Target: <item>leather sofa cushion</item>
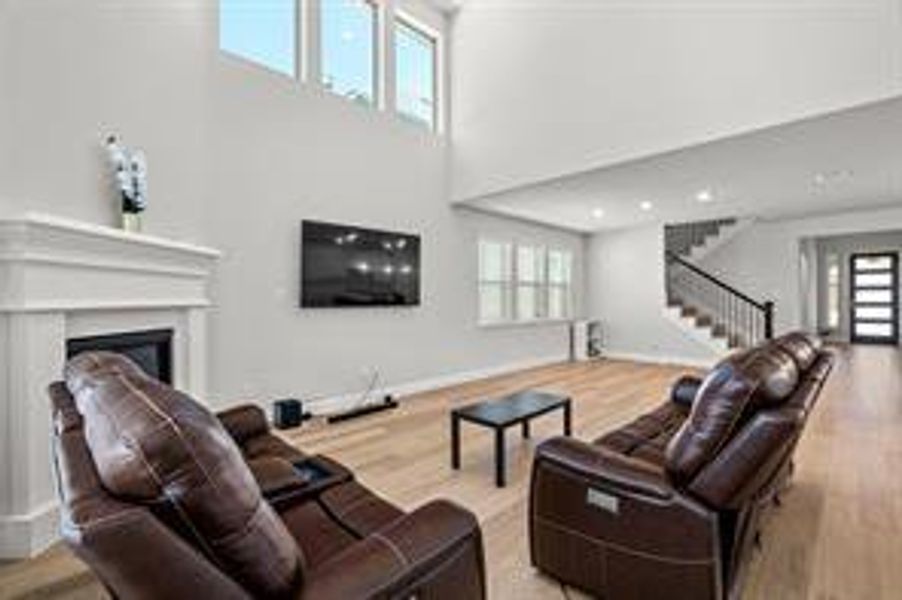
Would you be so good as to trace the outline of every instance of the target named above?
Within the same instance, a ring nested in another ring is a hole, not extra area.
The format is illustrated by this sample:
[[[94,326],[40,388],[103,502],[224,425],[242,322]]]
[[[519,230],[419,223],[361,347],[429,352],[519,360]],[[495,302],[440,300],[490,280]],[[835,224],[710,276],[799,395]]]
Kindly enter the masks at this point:
[[[262,458],[277,457],[291,463],[299,462],[305,459],[307,455],[270,432],[251,438],[242,443],[241,450],[248,460]]]
[[[151,505],[170,504],[203,551],[247,589],[257,595],[276,597],[288,594],[299,584],[302,560],[294,540],[268,504],[263,501],[259,490],[235,443],[213,414],[187,396],[147,376],[133,363],[121,355],[97,352],[81,354],[69,361],[65,369],[66,384],[83,418],[85,437],[100,478],[107,490],[121,498]]]
[[[643,415],[624,426],[608,433],[595,440],[594,444],[623,455],[643,460],[659,467],[664,465],[666,448],[672,437],[684,422],[689,411],[674,402],[666,402],[653,411]]]
[[[249,459],[247,464],[259,487],[264,496],[270,496],[307,485],[308,481],[300,476],[295,469],[293,464],[279,457],[264,456],[264,457]]]
[[[312,570],[354,544],[359,539],[331,517],[321,504],[315,500],[311,500],[290,506],[279,515],[303,552],[307,569]]]
[[[217,413],[217,417],[225,428],[239,445],[254,437],[268,433],[269,427],[263,410],[258,406],[246,404]]]
[[[694,401],[696,395],[701,386],[702,380],[694,376],[683,376],[678,379],[671,388],[671,393],[670,397],[672,402],[685,408],[687,412],[691,407]]]
[[[336,520],[359,537],[363,538],[401,518],[405,515],[400,509],[389,503],[355,481],[328,488],[320,497],[320,502]]]
[[[823,381],[815,378],[806,378],[798,387],[791,398],[786,405],[789,408],[793,408],[801,410],[806,415],[810,412],[820,392]]]
[[[666,471],[673,482],[679,486],[684,485],[715,455],[734,429],[755,392],[757,382],[747,377],[741,368],[744,354],[726,359],[716,366],[705,379],[697,395],[690,414],[671,440],[666,450]]]
[[[350,547],[357,541],[387,527],[404,516],[403,512],[355,481],[351,481],[327,489],[314,500],[310,500],[289,506],[281,512],[281,517],[303,551],[308,569],[314,569]]]
[[[786,402],[798,386],[799,374],[796,364],[789,354],[776,347],[762,347],[732,355],[716,366],[705,379],[697,395],[688,419],[674,436],[666,451],[667,472],[675,483],[685,484],[706,464],[713,459],[735,431],[740,422],[751,417],[758,410],[778,406]]]
[[[811,368],[817,357],[821,344],[820,340],[801,332],[793,332],[784,335],[773,341],[771,345],[778,347],[790,355],[796,363],[799,370],[804,372]]]
[[[742,371],[750,378],[758,382],[750,408],[754,410],[778,406],[786,401],[796,388],[799,382],[799,371],[793,358],[787,353],[776,347],[765,347],[747,353],[742,357],[741,366]]]
[[[833,361],[829,352],[821,352],[818,359],[810,369],[806,372],[805,377],[807,379],[811,379],[824,382],[832,369]]]
[[[689,485],[689,491],[709,505],[717,508],[739,510],[750,502],[756,494],[767,488],[777,475],[781,464],[786,462],[791,449],[801,432],[805,419],[804,412],[788,404],[778,409],[759,411],[724,447],[711,461],[702,468]]]

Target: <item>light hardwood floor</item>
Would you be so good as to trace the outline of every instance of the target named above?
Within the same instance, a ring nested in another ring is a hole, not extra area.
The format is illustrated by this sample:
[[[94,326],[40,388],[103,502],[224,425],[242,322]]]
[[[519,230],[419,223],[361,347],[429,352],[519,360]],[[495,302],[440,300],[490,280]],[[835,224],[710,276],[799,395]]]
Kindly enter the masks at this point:
[[[552,413],[533,423],[533,440],[523,441],[516,429],[508,435],[508,487],[502,490],[493,487],[491,430],[462,425],[463,469],[454,473],[449,466],[448,409],[477,399],[527,387],[561,391],[574,397],[574,435],[590,439],[661,402],[671,381],[687,369],[612,361],[591,364],[550,366],[405,398],[400,409],[339,425],[308,425],[287,436],[307,451],[327,453],[354,468],[361,481],[408,509],[434,498],[447,496],[476,512],[484,530],[491,599],[564,599],[562,587],[529,567],[526,533],[526,493],[531,455],[536,443],[561,431],[561,413]],[[839,350],[839,360],[798,448],[794,484],[765,530],[763,549],[753,560],[744,597],[755,599],[877,599],[902,598],[902,395],[902,352],[889,348],[861,347]],[[90,575],[63,549],[58,547],[33,560],[0,566],[0,598],[103,597]],[[569,598],[581,597],[569,589]]]

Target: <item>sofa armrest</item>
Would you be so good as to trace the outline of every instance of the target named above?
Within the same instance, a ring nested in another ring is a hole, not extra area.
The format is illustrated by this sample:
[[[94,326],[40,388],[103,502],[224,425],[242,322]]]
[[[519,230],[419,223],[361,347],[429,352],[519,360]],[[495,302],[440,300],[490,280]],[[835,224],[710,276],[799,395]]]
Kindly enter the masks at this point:
[[[713,512],[671,485],[662,468],[653,464],[570,438],[553,438],[540,445],[536,452],[531,481],[529,519],[532,557],[535,564],[550,572],[565,572],[573,566],[567,557],[580,556],[597,547],[613,549],[631,556],[645,556],[652,564],[686,562],[701,565],[714,563],[716,551],[711,542],[716,538],[717,518]],[[588,581],[584,581],[590,589],[597,589]]]
[[[251,600],[251,596],[238,584],[143,507],[129,507],[115,501],[96,506],[89,520],[73,521],[70,515],[64,515],[61,525],[62,537],[74,554],[91,567],[94,573],[114,597],[142,600],[156,600],[162,598],[186,598],[195,596],[197,590],[202,589],[211,598],[227,600]]]
[[[226,430],[239,446],[246,440],[269,432],[269,426],[264,411],[259,406],[252,404],[245,404],[217,413],[217,417]]]
[[[553,463],[604,487],[609,489],[641,494],[661,499],[668,499],[674,493],[663,472],[647,462],[624,455],[568,437],[555,437],[541,444],[536,450],[535,469],[543,462]]]
[[[670,400],[677,405],[686,408],[687,410],[691,409],[698,391],[702,384],[702,379],[692,376],[687,375],[679,378],[673,385],[671,389]]]
[[[447,501],[434,501],[399,519],[387,527],[370,535],[307,574],[302,597],[317,600],[382,597],[424,597],[440,599],[485,599],[484,561],[481,534],[477,521],[471,513]]]

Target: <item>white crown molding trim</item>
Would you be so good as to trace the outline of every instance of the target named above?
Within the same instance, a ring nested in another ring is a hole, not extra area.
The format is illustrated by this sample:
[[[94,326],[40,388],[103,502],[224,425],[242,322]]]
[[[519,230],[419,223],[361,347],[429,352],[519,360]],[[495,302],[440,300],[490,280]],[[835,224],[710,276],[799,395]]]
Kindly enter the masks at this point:
[[[181,297],[169,299],[165,298],[149,300],[124,300],[94,301],[86,300],[54,302],[33,302],[26,305],[17,303],[8,303],[0,304],[0,313],[26,313],[69,312],[153,310],[203,308],[213,306],[212,301],[202,295],[194,298]]]
[[[131,245],[144,246],[176,251],[180,253],[193,254],[210,258],[219,258],[222,253],[218,250],[203,246],[146,234],[129,232],[106,226],[40,213],[28,212],[18,216],[9,216],[0,218],[0,233],[3,228],[16,227],[33,230],[59,231],[91,238],[99,238]]]
[[[221,253],[211,248],[142,234],[135,234],[108,227],[37,213],[0,217],[0,313],[103,310],[151,308],[185,308],[209,306],[208,280]]]
[[[0,262],[15,262],[62,266],[87,267],[98,270],[136,272],[152,274],[169,275],[176,277],[195,278],[207,276],[206,271],[199,269],[168,267],[163,267],[151,264],[131,263],[103,260],[83,259],[33,252],[28,252],[21,254],[8,253],[0,253]]]

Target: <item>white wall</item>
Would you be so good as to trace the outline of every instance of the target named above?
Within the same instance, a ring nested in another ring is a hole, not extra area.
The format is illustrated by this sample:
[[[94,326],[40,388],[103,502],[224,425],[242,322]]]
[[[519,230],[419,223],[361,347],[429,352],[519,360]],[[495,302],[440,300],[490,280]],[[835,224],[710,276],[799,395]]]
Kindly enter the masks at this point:
[[[187,0],[177,3],[89,1],[85,2],[9,0],[13,13],[9,22],[11,74],[1,85],[13,111],[11,176],[0,183],[2,195],[16,208],[42,211],[107,224],[116,222],[102,142],[111,131],[122,135],[126,143],[143,147],[150,157],[152,210],[147,216],[149,230],[176,237],[202,239],[207,183],[204,142],[206,122],[206,71],[213,58],[209,54],[215,30],[209,27],[209,5],[203,0]]]
[[[702,260],[700,265],[753,297],[773,300],[775,304],[775,326],[778,331],[804,326],[802,303],[806,300],[800,289],[800,247],[805,238],[897,230],[902,222],[902,207],[887,209],[844,213],[806,218],[759,222],[751,226]]]
[[[456,19],[454,46],[455,85],[453,125],[458,176],[455,197],[465,198],[706,141],[902,93],[902,5],[896,0],[835,1],[675,0],[664,2],[649,0],[468,0]]]
[[[799,278],[800,310],[798,321],[798,326],[807,331],[818,331],[819,298],[818,280],[823,268],[815,239],[811,238],[802,238],[799,245]]]
[[[634,228],[614,230],[593,235],[587,248],[586,269],[588,286],[587,315],[602,320],[604,352],[610,355],[686,364],[707,364],[716,357],[710,348],[689,337],[664,315],[665,306],[663,228],[660,224]]]
[[[483,330],[475,327],[475,235],[487,228],[570,247],[581,261],[584,240],[579,236],[511,221],[453,212],[448,204],[448,158],[445,142],[388,114],[359,108],[318,90],[217,52],[215,0],[183,0],[171,2],[88,0],[6,0],[15,11],[10,22],[11,71],[0,84],[15,111],[10,139],[16,146],[10,177],[0,180],[0,194],[6,211],[36,210],[104,224],[115,224],[116,212],[100,140],[109,132],[120,132],[126,143],[144,149],[149,156],[151,206],[144,219],[149,232],[213,245],[226,251],[215,281],[216,306],[210,323],[211,389],[217,402],[288,395],[332,394],[362,388],[364,367],[380,367],[391,384],[537,359],[565,356],[568,338],[562,325]],[[307,216],[422,233],[423,237],[423,306],[414,309],[303,311],[297,308],[299,221]]]

